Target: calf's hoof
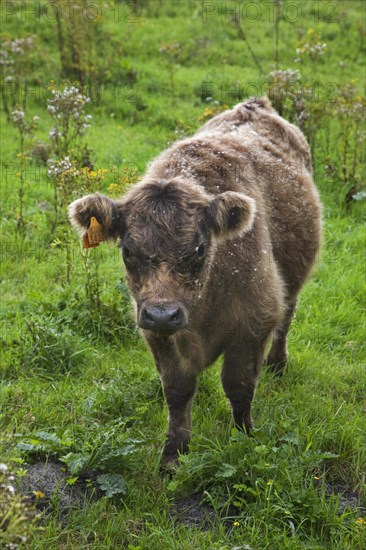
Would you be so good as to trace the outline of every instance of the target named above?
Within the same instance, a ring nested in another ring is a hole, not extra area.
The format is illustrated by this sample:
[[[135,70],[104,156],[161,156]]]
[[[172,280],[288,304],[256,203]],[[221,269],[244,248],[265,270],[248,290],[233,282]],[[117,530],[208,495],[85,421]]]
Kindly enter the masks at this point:
[[[159,471],[161,476],[166,478],[171,479],[179,466],[178,456],[163,456],[160,463],[160,467]]]
[[[274,374],[279,377],[282,376],[284,371],[287,364],[288,358],[287,354],[285,355],[275,355],[270,353],[264,363],[268,370]]]
[[[186,454],[188,451],[188,441],[180,442],[178,445],[176,441],[170,441],[168,440],[163,450],[160,466],[160,471],[165,475],[172,475],[179,466],[179,454]]]

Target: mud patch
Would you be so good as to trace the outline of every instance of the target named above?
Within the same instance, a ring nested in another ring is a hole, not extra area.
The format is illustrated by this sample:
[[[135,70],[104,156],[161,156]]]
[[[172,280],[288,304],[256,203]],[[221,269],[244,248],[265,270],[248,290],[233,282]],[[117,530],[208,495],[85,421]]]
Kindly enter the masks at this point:
[[[101,491],[95,487],[93,476],[79,476],[76,482],[72,484],[68,483],[70,476],[62,464],[54,462],[41,462],[27,466],[27,475],[19,479],[18,484],[19,492],[31,500],[35,505],[38,510],[43,512],[47,515],[56,512],[62,521],[69,511],[83,508],[85,503],[100,498],[102,495]]]
[[[217,527],[220,523],[225,525],[227,529],[231,528],[234,520],[235,519],[228,519],[236,515],[236,511],[233,507],[218,514],[211,506],[205,503],[202,503],[202,495],[198,494],[194,494],[189,497],[176,501],[171,508],[169,514],[174,521],[187,527],[196,527],[203,531],[207,531]]]
[[[332,484],[325,482],[324,487],[325,495],[328,497],[332,497],[334,496],[339,497],[339,504],[338,513],[341,514],[345,513],[347,511],[355,511],[358,515],[362,516],[366,515],[366,503],[362,502],[361,498],[359,494],[351,490],[347,487],[339,484]],[[322,487],[322,481],[318,480],[318,485],[320,490]]]
[[[239,515],[239,510],[232,506],[218,514],[209,504],[202,503],[202,495],[198,494],[194,494],[189,497],[176,501],[172,506],[169,512],[169,516],[176,522],[187,527],[195,527],[203,531],[211,530],[221,524],[229,531],[233,528],[233,524]],[[342,485],[325,483],[324,486],[325,495],[329,498],[335,496],[339,497],[339,503],[338,512],[340,515],[347,511],[352,511],[357,513],[361,517],[366,516],[366,503],[362,501],[359,494]],[[320,491],[323,485],[320,479],[317,483]]]

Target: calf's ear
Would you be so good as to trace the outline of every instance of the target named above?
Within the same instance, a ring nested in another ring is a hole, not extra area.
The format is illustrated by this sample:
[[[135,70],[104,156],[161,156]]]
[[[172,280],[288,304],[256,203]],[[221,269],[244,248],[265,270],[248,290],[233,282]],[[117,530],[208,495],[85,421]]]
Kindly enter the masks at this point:
[[[256,210],[256,204],[253,199],[241,193],[232,191],[227,191],[217,196],[211,201],[209,209],[212,227],[215,236],[218,240],[222,240],[235,237],[250,230],[253,224]]]
[[[122,220],[121,213],[119,209],[119,203],[103,195],[96,193],[97,194],[87,195],[71,203],[69,207],[69,215],[70,221],[74,228],[83,236],[88,228],[92,217],[95,217],[102,226],[105,239],[116,239],[122,230]]]

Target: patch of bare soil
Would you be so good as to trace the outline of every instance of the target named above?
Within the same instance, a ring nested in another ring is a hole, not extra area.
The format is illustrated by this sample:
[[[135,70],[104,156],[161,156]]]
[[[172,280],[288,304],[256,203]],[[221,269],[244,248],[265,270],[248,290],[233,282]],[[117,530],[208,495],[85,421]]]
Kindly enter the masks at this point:
[[[229,531],[231,529],[236,518],[239,514],[238,510],[232,506],[227,510],[219,514],[209,505],[202,502],[202,495],[198,494],[194,494],[174,503],[170,510],[170,515],[175,521],[188,527],[196,527],[204,531],[210,530],[222,522]],[[343,514],[346,511],[355,511],[361,517],[366,515],[365,503],[362,502],[359,494],[342,485],[325,483],[325,493],[327,497],[335,496],[339,496],[339,514]],[[318,483],[320,489],[323,481],[319,480]]]
[[[347,511],[355,511],[361,516],[366,515],[366,503],[362,502],[360,495],[356,492],[350,490],[350,488],[339,484],[331,484],[325,481],[324,486],[325,495],[329,497],[334,496],[339,496],[339,514],[342,514]],[[322,485],[322,481],[320,479],[318,483],[319,489]]]
[[[101,492],[93,485],[93,479],[89,476],[81,476],[72,484],[68,483],[70,476],[62,464],[54,462],[40,462],[27,466],[27,475],[19,479],[18,486],[19,492],[30,499],[35,503],[37,509],[46,513],[46,515],[55,512],[59,514],[62,520],[71,510],[83,508],[85,502],[100,498]]]
[[[21,478],[18,483],[18,491],[33,502],[39,511],[44,511],[46,515],[57,512],[63,524],[69,511],[82,509],[87,502],[101,498],[103,492],[97,488],[93,474],[81,476],[73,483],[68,482],[70,477],[63,465],[56,462],[41,462],[27,466],[27,475]],[[222,522],[230,530],[238,512],[233,506],[220,512],[215,511],[213,507],[206,503],[202,503],[202,495],[194,494],[188,497],[175,501],[170,510],[170,515],[174,521],[189,527],[196,527],[204,531],[210,530]],[[324,488],[326,496],[339,496],[339,513],[341,514],[348,510],[356,511],[359,516],[366,516],[366,503],[362,501],[359,494],[342,485],[324,482]],[[323,483],[320,479],[318,485],[320,490]]]
[[[202,495],[198,494],[194,494],[190,496],[179,500],[174,503],[170,510],[170,515],[173,520],[188,527],[197,527],[203,531],[207,531],[217,526],[221,521],[227,528],[231,528],[234,520],[231,516],[235,517],[236,513],[235,509],[232,507],[224,512],[218,513],[209,505],[205,503],[202,503]]]

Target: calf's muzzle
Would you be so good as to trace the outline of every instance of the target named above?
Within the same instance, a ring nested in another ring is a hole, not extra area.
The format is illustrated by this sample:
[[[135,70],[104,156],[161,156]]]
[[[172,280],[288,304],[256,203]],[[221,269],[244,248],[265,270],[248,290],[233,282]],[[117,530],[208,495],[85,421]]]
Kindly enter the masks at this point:
[[[146,305],[141,309],[139,317],[139,324],[140,328],[157,332],[161,332],[172,333],[187,326],[187,317],[182,307],[174,304],[161,304],[159,305]]]

